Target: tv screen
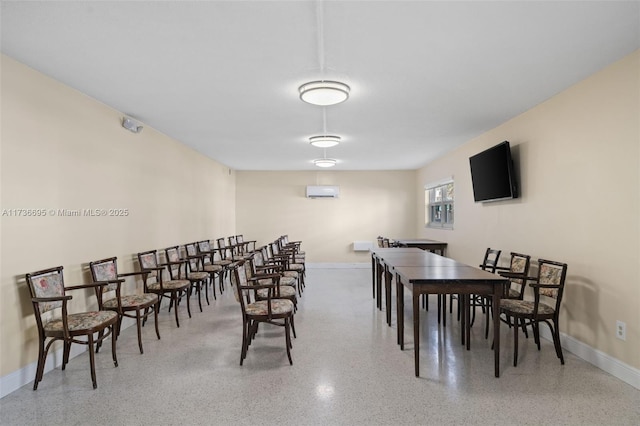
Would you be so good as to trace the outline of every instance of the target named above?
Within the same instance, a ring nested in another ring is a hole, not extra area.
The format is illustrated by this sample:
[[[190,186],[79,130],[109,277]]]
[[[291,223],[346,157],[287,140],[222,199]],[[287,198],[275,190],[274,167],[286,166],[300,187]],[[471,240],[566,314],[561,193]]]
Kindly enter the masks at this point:
[[[494,201],[514,198],[518,198],[517,184],[515,178],[509,142],[505,141],[469,158],[470,164],[474,198],[475,202],[481,202]]]

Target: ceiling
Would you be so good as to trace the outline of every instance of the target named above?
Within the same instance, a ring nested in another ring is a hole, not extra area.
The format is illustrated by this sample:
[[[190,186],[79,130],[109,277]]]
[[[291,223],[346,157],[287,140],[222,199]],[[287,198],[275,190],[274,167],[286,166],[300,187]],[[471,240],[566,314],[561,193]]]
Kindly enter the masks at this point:
[[[408,1],[164,1],[160,2],[32,1],[1,1],[1,52],[110,106],[236,170],[316,170],[311,160],[325,156],[323,150],[309,145],[306,138],[323,132],[323,108],[300,101],[297,88],[303,83],[321,78],[342,80],[351,86],[351,97],[342,104],[326,107],[326,131],[343,136],[343,144],[326,150],[326,156],[339,160],[334,170],[392,170],[415,169],[488,130],[525,111],[640,47],[640,2],[583,1],[457,2]]]

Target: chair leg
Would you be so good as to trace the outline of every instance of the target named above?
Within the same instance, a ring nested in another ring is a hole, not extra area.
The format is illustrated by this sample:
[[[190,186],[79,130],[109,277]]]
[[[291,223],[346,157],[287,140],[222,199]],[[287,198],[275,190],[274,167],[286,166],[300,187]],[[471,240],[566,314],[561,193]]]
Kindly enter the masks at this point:
[[[45,350],[45,337],[39,338],[39,352],[37,368],[36,375],[34,382],[33,391],[37,390],[38,384],[42,379],[45,361],[46,361],[46,355],[48,351],[48,345]]]
[[[202,286],[204,286],[205,292],[205,298],[208,306],[209,304],[210,306],[209,296],[208,283],[208,279],[206,279],[200,282],[201,287]]]
[[[290,328],[289,319],[285,317],[285,323],[284,321],[285,327],[285,334],[286,346],[287,356],[289,360],[290,365],[293,365],[290,351],[291,347]]]
[[[532,320],[532,325],[534,336],[534,340],[537,346],[538,350],[541,350],[540,340],[539,331],[539,322],[535,320]],[[524,326],[524,319],[523,321],[523,328]]]
[[[553,327],[551,327],[553,336],[556,353],[561,362],[562,365],[564,365],[564,359],[561,345],[560,343],[559,330],[557,321],[554,318],[553,323]]]
[[[159,301],[154,305],[153,310],[154,308],[154,315],[155,329],[157,336],[158,339],[160,339],[160,336],[158,322],[158,316],[160,303]]]
[[[118,367],[118,364],[116,351],[117,339],[114,338],[113,335],[119,333],[119,326],[117,322],[116,324],[115,324],[111,326],[112,339],[112,357],[114,364],[115,367]],[[114,331],[114,327],[116,328]]]
[[[186,297],[187,301],[187,306],[188,314],[189,318],[193,317],[191,315],[190,304],[189,297]],[[186,293],[189,290],[185,290],[185,295]]]
[[[138,341],[140,353],[143,354],[143,350],[141,332],[141,320],[142,322],[141,316],[140,307],[136,308],[136,322],[138,337]]]
[[[176,322],[178,328],[180,327],[179,322],[177,304],[177,293],[178,292],[174,291],[171,293],[171,297],[170,308],[173,303],[175,299],[176,303],[176,309],[174,310],[174,314]],[[188,302],[188,297],[187,300]]]
[[[88,337],[88,342],[90,362],[91,376],[94,390],[95,389],[97,388],[97,382],[95,370],[95,364],[94,343],[93,334],[89,334]]]
[[[62,370],[65,370],[66,366],[66,365],[69,361],[69,357],[70,351],[71,342],[69,342],[65,341],[63,347],[63,355]]]
[[[513,328],[514,332],[514,353],[513,364],[515,368],[517,366],[518,348],[518,322],[520,321],[518,317],[514,317],[514,324],[515,324]]]
[[[294,321],[294,317],[292,314],[291,319],[291,328],[293,333],[293,337],[296,338],[297,338],[295,328]]]

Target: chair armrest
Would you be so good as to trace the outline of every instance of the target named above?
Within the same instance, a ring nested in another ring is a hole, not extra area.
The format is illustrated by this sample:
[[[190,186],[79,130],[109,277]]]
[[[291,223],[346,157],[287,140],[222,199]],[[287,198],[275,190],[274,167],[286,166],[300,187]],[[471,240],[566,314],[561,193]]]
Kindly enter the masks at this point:
[[[64,301],[71,300],[73,296],[69,295],[63,295],[65,296],[45,297],[33,297],[31,300],[34,302],[41,302],[39,303],[45,302]]]
[[[522,279],[526,280],[530,278],[523,274],[524,273],[519,273],[507,271],[502,271],[497,273],[499,274],[499,275],[506,278]]]
[[[105,285],[111,284],[114,283],[121,283],[125,281],[124,279],[118,279],[116,280],[98,281],[90,283],[83,284],[72,286],[65,286],[65,290],[74,290],[90,288],[101,287]]]
[[[134,272],[122,273],[118,273],[118,277],[125,277],[130,276],[141,275],[145,273],[141,271],[138,272]]]
[[[562,287],[560,285],[552,284],[545,284],[533,283],[529,283],[530,287],[535,288],[558,288]]]
[[[505,271],[510,271],[510,267],[498,266],[495,267],[496,270]]]
[[[264,279],[275,278],[279,278],[281,277],[280,274],[276,274],[270,273],[272,274],[260,274],[255,276],[248,279],[250,281],[256,281]]]

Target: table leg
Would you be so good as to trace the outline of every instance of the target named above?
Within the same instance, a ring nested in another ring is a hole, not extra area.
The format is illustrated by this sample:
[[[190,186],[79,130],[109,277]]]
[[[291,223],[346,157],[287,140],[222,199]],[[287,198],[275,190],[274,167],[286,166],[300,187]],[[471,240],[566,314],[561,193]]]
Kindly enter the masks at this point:
[[[404,350],[404,289],[401,282],[400,278],[397,274],[396,279],[397,306],[396,310],[397,314],[397,342],[400,346],[401,350]]]
[[[499,308],[502,291],[503,284],[494,284],[493,307],[494,335],[494,351],[495,373],[495,378],[500,376],[499,358],[500,348],[500,325],[501,325]]]
[[[419,328],[420,320],[419,322],[420,316],[419,301],[420,296],[414,287],[412,295],[413,303],[413,316],[414,338],[414,349],[415,371],[415,376],[419,378],[419,348],[420,332]]]
[[[391,326],[391,287],[392,275],[387,266],[385,266],[385,295],[386,317],[388,326]]]
[[[467,315],[467,302],[466,295],[464,294],[459,294],[460,301],[461,325],[461,345],[464,345],[465,341],[466,325],[467,320],[468,322]]]
[[[372,287],[373,297],[375,300],[375,272],[376,274],[375,260],[372,254],[371,258],[372,268]]]
[[[470,335],[471,321],[467,321],[465,325],[466,331],[466,349],[470,351]],[[467,314],[467,318],[470,319],[471,317],[471,313],[470,311],[472,303],[471,301],[472,295],[466,295],[466,304],[469,310]]]
[[[377,297],[377,306],[379,310],[382,310],[382,278],[383,270],[381,263],[378,261],[376,265],[376,275]]]

